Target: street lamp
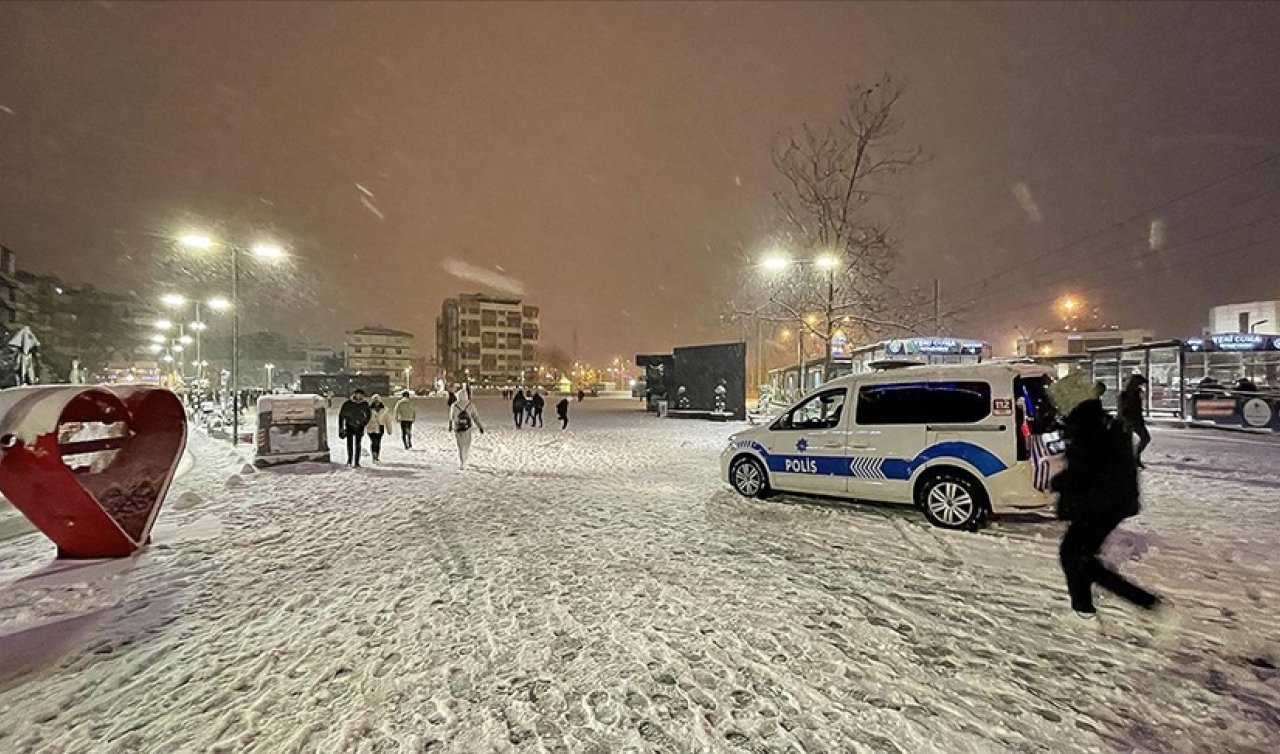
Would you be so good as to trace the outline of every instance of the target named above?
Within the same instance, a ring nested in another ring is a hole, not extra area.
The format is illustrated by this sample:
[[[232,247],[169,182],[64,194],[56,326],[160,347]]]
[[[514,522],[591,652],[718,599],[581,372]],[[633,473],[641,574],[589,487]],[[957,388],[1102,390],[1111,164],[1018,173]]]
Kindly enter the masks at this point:
[[[231,378],[232,410],[232,445],[238,444],[240,420],[239,369],[239,312],[238,297],[240,256],[244,249],[236,244],[221,244],[229,252],[231,267],[231,298],[229,302],[220,297],[210,300],[209,305],[216,310],[231,309],[232,315],[232,361]],[[250,251],[255,257],[268,261],[276,261],[285,257],[285,252],[278,244],[261,242],[251,247]],[[218,245],[211,237],[198,234],[182,235],[178,240],[180,244],[188,248],[198,250],[209,250]]]
[[[263,365],[266,372],[266,388],[269,393],[272,389],[273,385],[273,373],[276,366],[272,363],[267,363]]]

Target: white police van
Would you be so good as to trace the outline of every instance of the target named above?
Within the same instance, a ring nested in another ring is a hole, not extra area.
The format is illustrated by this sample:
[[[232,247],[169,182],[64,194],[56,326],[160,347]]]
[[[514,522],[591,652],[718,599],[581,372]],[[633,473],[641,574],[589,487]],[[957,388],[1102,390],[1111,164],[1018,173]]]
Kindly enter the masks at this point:
[[[912,366],[839,378],[821,386],[780,414],[771,424],[735,433],[721,457],[722,475],[742,496],[766,497],[773,492],[791,492],[917,505],[932,524],[950,529],[977,528],[991,512],[1039,509],[1050,505],[1049,480],[1062,463],[1061,442],[1053,431],[1055,413],[1045,390],[1052,381],[1051,370],[1031,363],[991,362],[973,365]]]

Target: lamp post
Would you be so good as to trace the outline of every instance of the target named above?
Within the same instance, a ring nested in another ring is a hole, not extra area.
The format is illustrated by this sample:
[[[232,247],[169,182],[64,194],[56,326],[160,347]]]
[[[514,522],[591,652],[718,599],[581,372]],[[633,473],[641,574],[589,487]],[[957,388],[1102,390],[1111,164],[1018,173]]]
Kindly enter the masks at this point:
[[[826,343],[828,364],[830,357],[830,343],[833,330],[832,314],[835,306],[835,274],[840,265],[840,257],[831,253],[825,253],[811,259],[796,260],[781,252],[772,252],[761,261],[761,267],[768,273],[780,273],[794,267],[810,267],[826,272]],[[802,317],[797,327],[797,349],[799,364],[799,390],[802,395],[806,388],[806,371],[804,344],[804,334],[807,329],[811,329],[813,324]]]
[[[273,373],[276,366],[272,363],[265,363],[264,368],[266,372],[266,390],[269,394],[273,388]]]
[[[239,389],[240,381],[239,358],[239,309],[238,294],[240,270],[240,256],[246,250],[242,247],[234,244],[222,244],[227,250],[230,256],[231,276],[231,300],[229,304],[232,315],[232,364],[230,376],[230,388],[232,396],[232,445],[238,444],[240,420],[240,400]],[[270,261],[281,260],[285,255],[284,250],[278,245],[266,243],[258,243],[248,250],[257,258]],[[218,244],[209,236],[190,234],[180,237],[179,243],[188,248],[198,250],[210,250]]]

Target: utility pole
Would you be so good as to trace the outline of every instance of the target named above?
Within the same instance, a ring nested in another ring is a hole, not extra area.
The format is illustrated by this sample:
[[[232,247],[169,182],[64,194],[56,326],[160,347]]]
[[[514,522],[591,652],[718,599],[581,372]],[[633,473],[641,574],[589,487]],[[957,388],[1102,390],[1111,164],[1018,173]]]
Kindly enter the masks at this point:
[[[934,283],[934,313],[935,335],[939,337],[942,335],[940,299],[940,279],[935,278]]]

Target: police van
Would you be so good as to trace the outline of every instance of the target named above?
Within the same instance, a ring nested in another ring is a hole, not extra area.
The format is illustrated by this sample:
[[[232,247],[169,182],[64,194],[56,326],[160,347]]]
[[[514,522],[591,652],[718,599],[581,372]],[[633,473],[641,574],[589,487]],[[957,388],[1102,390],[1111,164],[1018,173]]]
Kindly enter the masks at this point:
[[[980,364],[912,366],[840,378],[824,384],[782,412],[772,423],[734,434],[721,458],[722,476],[743,496],[764,498],[777,491],[917,505],[933,525],[953,529],[973,529],[982,524],[990,513],[1042,509],[1052,502],[1048,481],[1063,462],[1052,404],[1045,389],[1053,382],[1050,369],[1030,363],[990,362]]]

